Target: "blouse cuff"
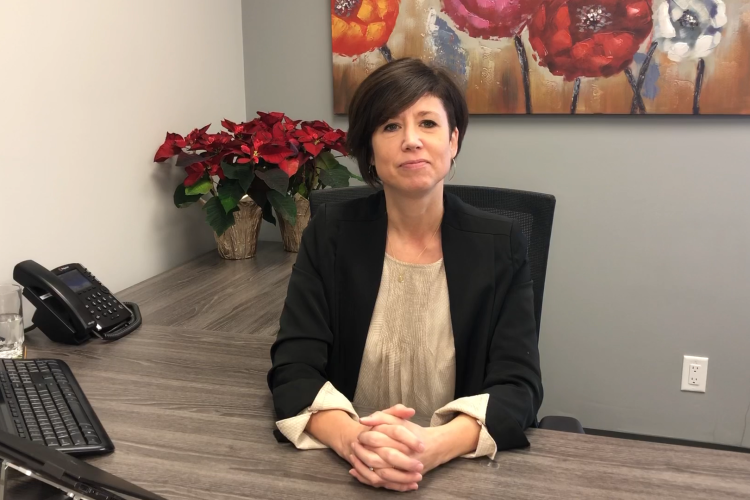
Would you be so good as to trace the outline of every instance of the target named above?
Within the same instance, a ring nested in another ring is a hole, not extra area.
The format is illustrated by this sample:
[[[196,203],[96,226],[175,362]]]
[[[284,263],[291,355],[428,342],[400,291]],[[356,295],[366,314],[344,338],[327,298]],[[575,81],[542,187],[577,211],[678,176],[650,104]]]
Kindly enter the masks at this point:
[[[276,425],[280,432],[297,448],[303,450],[328,448],[322,443],[305,431],[305,429],[312,415],[318,411],[329,410],[342,410],[349,414],[356,421],[360,420],[350,401],[329,382],[327,381],[319,391],[312,405],[293,417],[277,421]]]
[[[489,401],[489,394],[482,394],[478,395],[460,398],[451,402],[434,412],[429,426],[434,427],[446,424],[455,418],[457,413],[462,413],[474,418],[481,427],[480,434],[476,450],[472,453],[461,456],[464,458],[480,458],[486,456],[494,460],[497,450],[497,446],[494,440],[489,433],[485,423],[487,406]]]

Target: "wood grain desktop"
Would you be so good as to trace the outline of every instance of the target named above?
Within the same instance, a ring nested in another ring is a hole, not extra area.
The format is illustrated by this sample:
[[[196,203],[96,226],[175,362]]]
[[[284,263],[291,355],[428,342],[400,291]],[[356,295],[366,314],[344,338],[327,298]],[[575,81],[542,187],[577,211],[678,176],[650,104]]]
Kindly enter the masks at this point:
[[[284,253],[280,243],[261,243],[255,259],[243,261],[224,261],[214,251],[116,294],[121,299],[140,304],[144,325],[128,337],[114,342],[92,341],[80,347],[54,344],[37,330],[26,334],[29,358],[60,358],[69,364],[117,449],[111,455],[87,458],[90,463],[173,500],[305,499],[316,498],[394,498],[397,494],[362,486],[348,474],[348,465],[329,450],[299,451],[273,438],[274,412],[265,377],[270,366],[269,349],[274,339],[295,254]],[[409,498],[444,499],[466,498],[481,499],[750,499],[750,454],[729,452],[534,429],[528,431],[531,448],[497,454],[496,461],[459,459],[427,474],[416,492],[405,494]],[[16,473],[9,498],[21,500],[61,500],[65,497],[52,488]]]

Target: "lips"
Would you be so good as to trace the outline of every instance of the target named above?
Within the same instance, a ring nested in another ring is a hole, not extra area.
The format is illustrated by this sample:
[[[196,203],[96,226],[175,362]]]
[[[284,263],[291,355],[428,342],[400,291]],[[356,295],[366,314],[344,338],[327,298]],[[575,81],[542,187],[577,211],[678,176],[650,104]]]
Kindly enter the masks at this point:
[[[410,169],[414,169],[421,168],[429,164],[426,160],[414,160],[416,161],[411,161],[400,164],[401,168]]]

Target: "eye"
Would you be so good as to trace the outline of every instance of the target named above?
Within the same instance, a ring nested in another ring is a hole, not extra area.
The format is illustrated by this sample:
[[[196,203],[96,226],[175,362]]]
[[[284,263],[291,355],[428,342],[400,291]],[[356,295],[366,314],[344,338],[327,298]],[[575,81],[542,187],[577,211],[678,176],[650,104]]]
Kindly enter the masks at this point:
[[[395,131],[398,126],[396,123],[388,123],[390,124],[386,124],[383,130],[387,132],[394,131]]]
[[[426,120],[422,122],[423,125],[428,128],[432,128],[437,126],[437,123],[431,120]]]

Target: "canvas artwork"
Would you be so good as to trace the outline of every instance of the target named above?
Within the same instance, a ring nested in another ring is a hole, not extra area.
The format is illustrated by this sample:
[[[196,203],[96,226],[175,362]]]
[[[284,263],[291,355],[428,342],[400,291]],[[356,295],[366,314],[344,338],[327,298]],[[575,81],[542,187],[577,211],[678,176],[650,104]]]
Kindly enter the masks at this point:
[[[414,57],[448,67],[464,87],[471,114],[750,114],[750,0],[331,0],[334,102],[335,113],[345,113],[356,87],[369,73],[393,58]]]

